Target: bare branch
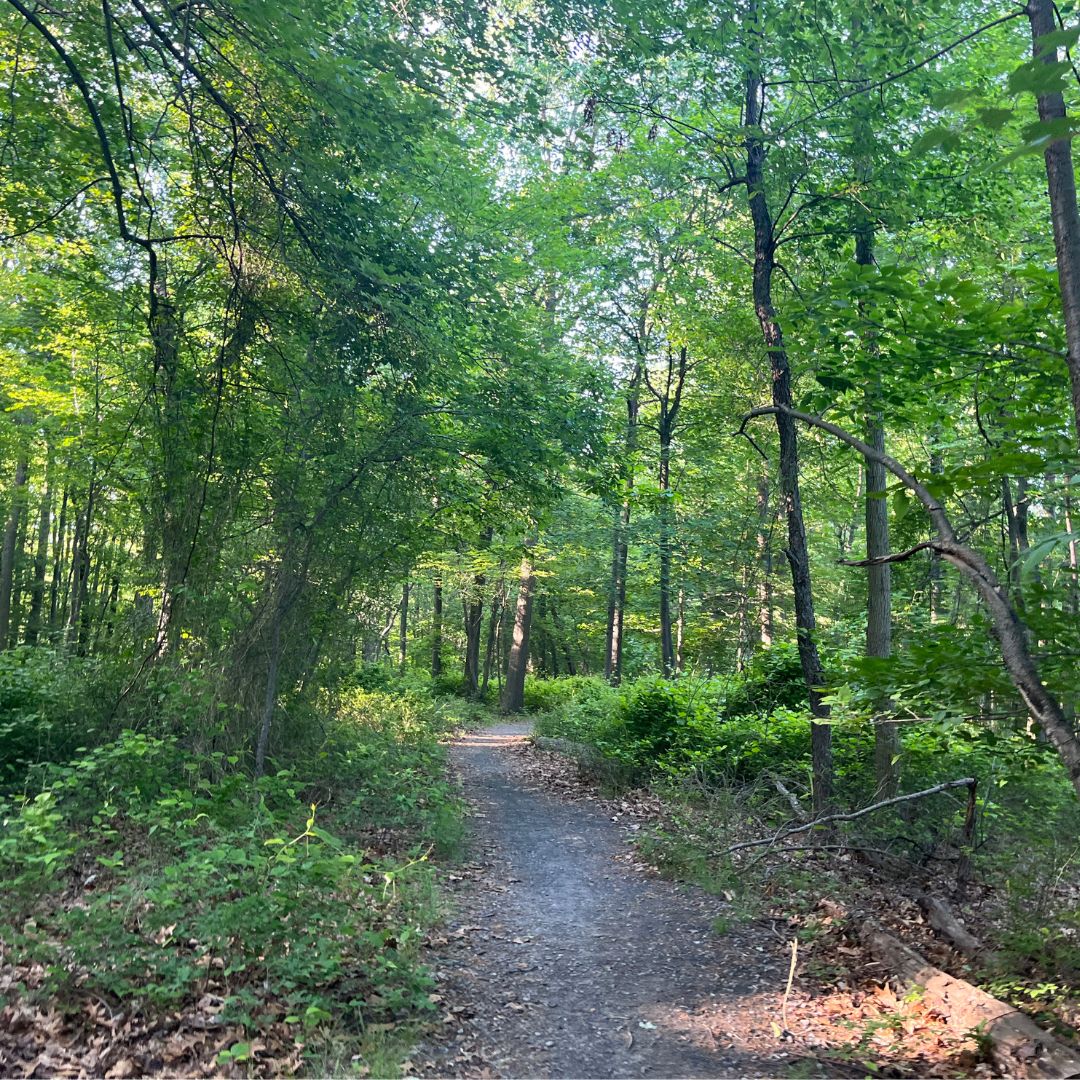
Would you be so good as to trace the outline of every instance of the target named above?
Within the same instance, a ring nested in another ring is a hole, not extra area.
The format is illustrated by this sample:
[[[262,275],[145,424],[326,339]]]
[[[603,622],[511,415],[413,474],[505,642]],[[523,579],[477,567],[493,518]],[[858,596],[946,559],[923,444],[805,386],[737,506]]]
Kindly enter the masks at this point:
[[[789,836],[806,832],[829,823],[854,820],[891,806],[916,800],[959,787],[972,788],[977,782],[974,777],[966,777],[944,783],[916,792],[891,798],[849,813],[839,813],[823,816],[801,825],[783,830],[771,837],[741,843],[728,848],[725,854],[730,854],[750,848],[775,844]]]

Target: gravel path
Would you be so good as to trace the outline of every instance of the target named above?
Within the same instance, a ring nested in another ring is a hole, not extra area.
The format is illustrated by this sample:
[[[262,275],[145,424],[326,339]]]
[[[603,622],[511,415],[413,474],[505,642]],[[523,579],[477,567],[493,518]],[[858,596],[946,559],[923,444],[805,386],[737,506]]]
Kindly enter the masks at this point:
[[[521,723],[496,725],[460,738],[451,753],[474,811],[474,865],[461,884],[457,915],[434,961],[447,1021],[445,1039],[422,1049],[418,1067],[429,1075],[529,1077],[683,1077],[774,1076],[782,1073],[787,1056],[772,1033],[787,973],[759,927],[741,927],[720,937],[711,930],[712,921],[724,912],[724,901],[692,889],[677,887],[634,868],[623,829],[606,815],[603,803],[568,801],[528,788],[514,770],[515,745],[523,742],[530,728]]]

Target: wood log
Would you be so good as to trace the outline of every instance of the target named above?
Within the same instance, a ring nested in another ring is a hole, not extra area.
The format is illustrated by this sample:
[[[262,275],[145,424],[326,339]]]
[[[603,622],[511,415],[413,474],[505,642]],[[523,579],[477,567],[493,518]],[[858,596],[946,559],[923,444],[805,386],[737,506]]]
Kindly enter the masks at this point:
[[[973,956],[984,951],[985,947],[982,942],[965,928],[945,902],[924,892],[916,897],[917,902],[924,913],[930,926],[951,946],[967,956]]]
[[[861,941],[889,973],[909,987],[921,987],[922,1000],[944,1016],[950,1026],[960,1034],[974,1032],[988,1041],[993,1064],[1004,1076],[1061,1080],[1080,1077],[1080,1050],[1065,1044],[1040,1028],[1029,1017],[968,982],[953,977],[935,967],[893,935],[868,920],[861,929]]]

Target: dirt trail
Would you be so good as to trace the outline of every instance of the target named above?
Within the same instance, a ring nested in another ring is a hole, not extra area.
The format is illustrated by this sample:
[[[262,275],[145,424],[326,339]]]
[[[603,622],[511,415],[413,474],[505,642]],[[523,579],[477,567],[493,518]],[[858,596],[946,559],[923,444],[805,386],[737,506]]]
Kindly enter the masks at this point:
[[[514,746],[526,739],[527,723],[494,726],[461,738],[451,750],[467,796],[474,805],[475,878],[462,892],[459,912],[435,961],[444,1007],[452,1018],[444,1043],[422,1050],[424,1072],[458,1076],[559,1077],[680,1077],[773,1076],[783,1073],[786,1057],[770,1028],[779,1017],[786,970],[759,927],[739,928],[720,937],[710,927],[724,913],[725,903],[698,890],[677,887],[634,869],[627,857],[626,833],[598,805],[562,800],[529,788],[514,774]]]

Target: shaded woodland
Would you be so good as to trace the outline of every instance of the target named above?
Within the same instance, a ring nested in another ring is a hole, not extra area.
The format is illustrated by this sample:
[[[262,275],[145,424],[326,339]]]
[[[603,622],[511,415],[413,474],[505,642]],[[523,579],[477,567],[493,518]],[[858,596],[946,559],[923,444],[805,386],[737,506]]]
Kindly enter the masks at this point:
[[[984,889],[1002,899],[1003,994],[1076,1022],[1080,757],[1080,223],[1072,149],[1080,27],[1073,4],[929,0],[379,4],[190,0],[5,0],[0,20],[0,865],[18,896],[0,934],[10,964],[8,1010],[86,997],[181,1011],[216,993],[243,1036],[218,1064],[242,1067],[261,1023],[311,1033],[307,1059],[283,1034],[273,1069],[338,1070],[334,1053],[367,1023],[426,1009],[431,990],[417,952],[388,965],[386,940],[420,936],[435,887],[427,858],[460,848],[463,808],[444,775],[439,738],[491,710],[537,713],[544,734],[592,749],[609,779],[731,799],[725,813],[772,830],[802,824],[971,777],[972,791],[884,814],[861,841],[950,881],[958,903]],[[665,841],[729,858],[742,839],[694,802],[700,836]]]

